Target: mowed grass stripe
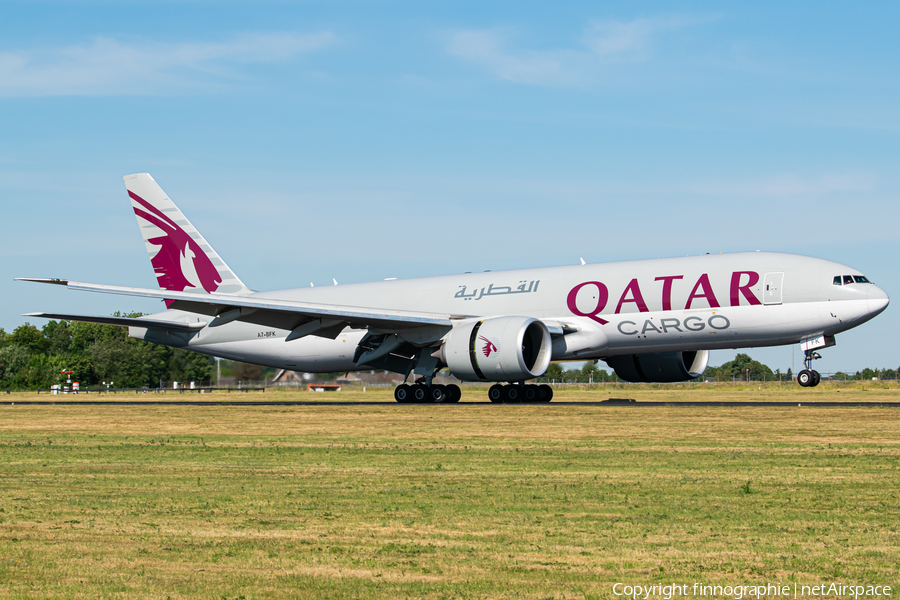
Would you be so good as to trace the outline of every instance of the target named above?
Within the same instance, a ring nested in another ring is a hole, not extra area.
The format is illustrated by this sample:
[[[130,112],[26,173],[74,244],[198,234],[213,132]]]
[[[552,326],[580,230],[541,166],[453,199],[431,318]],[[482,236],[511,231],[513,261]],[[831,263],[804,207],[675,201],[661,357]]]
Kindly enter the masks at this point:
[[[305,407],[5,406],[0,416],[0,597],[394,598],[574,598],[611,597],[610,581],[751,583],[836,580],[894,584],[900,568],[898,536],[898,410],[882,408],[664,408],[640,410],[611,406],[309,406]]]
[[[809,404],[820,402],[900,403],[900,382],[893,380],[876,381],[824,381],[816,388],[801,388],[793,381],[701,383],[691,382],[668,384],[581,384],[554,386],[556,402],[550,406],[571,402],[597,403],[617,398],[633,399],[643,403],[691,402],[729,403],[766,402],[785,402]],[[228,404],[280,402],[353,404],[360,403],[387,403],[394,406],[393,387],[371,387],[349,386],[338,392],[312,392],[289,388],[269,388],[265,391],[232,392],[218,391],[207,393],[171,390],[142,392],[90,393],[52,395],[48,393],[16,392],[0,396],[0,404],[30,402],[67,404],[83,402],[90,403],[108,402],[187,404],[194,402],[201,404]],[[488,384],[462,384],[462,403],[489,403],[487,396]]]

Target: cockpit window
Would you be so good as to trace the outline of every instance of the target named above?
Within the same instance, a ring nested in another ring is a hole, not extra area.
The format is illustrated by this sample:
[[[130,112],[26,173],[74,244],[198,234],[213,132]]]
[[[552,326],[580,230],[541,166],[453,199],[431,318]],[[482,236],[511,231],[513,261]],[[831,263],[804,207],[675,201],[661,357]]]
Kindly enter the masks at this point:
[[[857,276],[845,275],[843,276],[835,276],[833,279],[833,285],[839,286],[843,285],[847,285],[855,283],[872,283],[864,276]]]

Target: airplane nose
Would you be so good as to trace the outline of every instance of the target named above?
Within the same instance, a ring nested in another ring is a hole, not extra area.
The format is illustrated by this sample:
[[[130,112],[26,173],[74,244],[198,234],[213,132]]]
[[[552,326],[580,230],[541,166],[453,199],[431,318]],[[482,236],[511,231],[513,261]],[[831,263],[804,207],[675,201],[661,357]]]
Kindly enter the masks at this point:
[[[867,292],[867,304],[870,315],[874,316],[885,310],[889,303],[889,298],[885,291],[873,284]]]

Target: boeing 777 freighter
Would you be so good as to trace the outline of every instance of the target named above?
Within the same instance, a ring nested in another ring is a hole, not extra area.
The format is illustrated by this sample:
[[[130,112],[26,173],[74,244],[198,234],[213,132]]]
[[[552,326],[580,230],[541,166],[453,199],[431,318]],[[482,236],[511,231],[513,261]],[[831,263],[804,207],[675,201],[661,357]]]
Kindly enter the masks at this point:
[[[397,386],[394,397],[400,402],[455,402],[461,398],[459,386],[433,385],[433,376],[444,367],[460,380],[497,382],[487,393],[494,402],[550,401],[552,388],[525,383],[544,374],[551,361],[604,360],[620,378],[632,382],[679,382],[700,377],[706,368],[710,350],[802,343],[806,365],[796,378],[802,387],[816,386],[821,378],[811,365],[821,349],[834,345],[836,335],[859,325],[886,310],[889,296],[857,270],[828,260],[789,254],[756,252],[492,272],[262,292],[248,289],[147,173],[123,178],[161,290],[48,279],[26,279],[80,290],[166,300],[167,311],[146,317],[124,318],[35,312],[27,316],[127,325],[131,337],[220,357],[297,371],[324,372],[383,369],[413,377],[414,384]]]

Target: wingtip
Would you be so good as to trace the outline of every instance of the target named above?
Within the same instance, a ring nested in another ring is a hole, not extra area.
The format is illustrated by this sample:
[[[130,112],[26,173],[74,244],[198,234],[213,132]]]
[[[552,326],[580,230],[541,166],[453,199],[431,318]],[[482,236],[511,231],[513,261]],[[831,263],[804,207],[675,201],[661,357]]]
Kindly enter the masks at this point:
[[[69,280],[54,278],[14,278],[14,281],[24,281],[42,283],[60,285],[68,285]]]

